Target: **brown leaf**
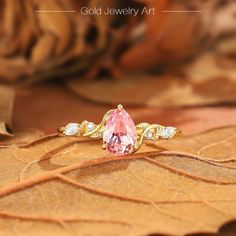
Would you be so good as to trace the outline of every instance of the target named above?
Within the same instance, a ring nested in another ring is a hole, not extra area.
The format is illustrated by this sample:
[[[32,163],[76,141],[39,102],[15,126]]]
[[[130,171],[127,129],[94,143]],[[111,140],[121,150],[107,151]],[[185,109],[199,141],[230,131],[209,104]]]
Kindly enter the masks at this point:
[[[165,14],[161,14],[155,13],[157,14],[149,14],[145,15],[145,16],[147,23],[147,39],[152,40],[156,38],[161,33],[160,31],[162,27],[163,21],[166,19],[167,15]],[[171,1],[169,0],[147,0],[149,1],[144,1],[142,2],[146,3],[147,7],[153,8],[157,11],[160,12],[167,9],[169,6]]]
[[[33,49],[32,51],[31,60],[34,66],[38,66],[42,64],[42,63],[46,63],[47,61],[50,57],[55,48],[55,37],[51,34],[44,34],[39,38],[37,43]]]
[[[111,157],[101,149],[101,142],[62,137],[48,139],[43,142],[35,143],[24,148],[13,146],[0,150],[2,167],[1,172],[4,177],[0,182],[0,222],[1,230],[6,236],[15,234],[15,228],[18,234],[24,233],[38,235],[46,234],[67,235],[143,235],[156,233],[180,235],[200,232],[211,233],[215,232],[225,223],[235,219],[236,203],[235,198],[236,170],[232,167],[225,167],[222,163],[235,153],[235,139],[236,126],[214,130],[191,137],[186,137],[178,140],[164,141],[144,145],[139,153],[122,158],[118,157]]]
[[[225,68],[220,64],[218,62],[222,58],[214,56],[212,53],[207,53],[203,54],[191,64],[187,67],[186,66],[186,70],[187,76],[188,76],[194,81],[207,81],[210,83],[211,80],[215,80],[217,78],[224,78],[228,79],[233,82],[235,82],[236,80],[236,72],[235,67],[229,68]]]
[[[38,12],[39,23],[41,27],[44,32],[50,32],[58,36],[58,40],[56,50],[57,55],[58,55],[62,54],[69,45],[72,39],[72,28],[71,23],[65,12],[63,12],[64,8],[60,5],[59,1],[55,0],[47,1],[44,0],[37,3],[40,11],[48,11],[46,10],[60,11],[55,13],[42,12]]]
[[[206,70],[212,65],[204,63],[200,65],[193,65],[189,70],[189,74],[190,78],[180,78],[176,76],[166,75],[167,76],[145,75],[134,75],[126,76],[123,80],[116,81],[109,79],[98,80],[91,83],[89,81],[73,80],[67,82],[70,89],[79,95],[87,99],[101,103],[110,104],[125,104],[138,105],[161,106],[184,106],[203,105],[225,103],[236,103],[235,84],[235,72],[234,68],[230,71],[218,69],[217,67],[213,67],[213,70]],[[222,86],[222,80],[224,80],[224,86]],[[219,70],[223,73],[218,73]]]
[[[28,145],[28,144],[32,143],[37,140],[38,141],[40,140],[42,136],[46,137],[43,132],[38,130],[33,129],[29,130],[31,129],[22,131],[16,130],[14,130],[14,136],[8,137],[1,137],[0,140],[0,148],[4,148],[9,146],[12,145],[23,146],[23,147]]]
[[[2,20],[4,24],[3,37],[1,44],[6,45],[5,52],[3,49],[1,50],[3,54],[10,54],[15,51],[16,51],[22,54],[28,52],[32,41],[36,33],[35,22],[35,18],[33,17],[33,13],[32,8],[32,4],[31,0],[24,3],[20,3],[20,1],[15,1],[9,0],[11,1],[5,1],[5,8],[3,8],[3,14],[4,16]]]
[[[13,124],[16,129],[27,129],[32,127],[36,127],[41,130],[47,133],[52,133],[60,127],[69,122],[78,122],[85,119],[98,123],[100,122],[103,115],[110,109],[114,108],[114,106],[103,105],[99,105],[98,102],[91,102],[74,95],[71,91],[64,88],[63,84],[42,84],[35,86],[31,86],[30,89],[24,88],[18,89],[14,107]],[[234,125],[236,118],[236,110],[234,106],[222,106],[218,107],[214,106],[206,107],[197,106],[188,108],[184,107],[168,107],[141,107],[140,106],[127,108],[136,123],[147,121],[153,123],[157,122],[164,125],[169,126],[169,125],[178,127],[184,130],[186,135],[195,134],[208,129],[229,125]]]
[[[13,106],[14,96],[14,92],[12,88],[4,86],[0,86],[0,93],[1,97],[0,102],[0,136],[11,136],[11,134],[8,129],[11,125],[11,118]]]
[[[5,33],[9,35],[11,38],[15,33],[16,27],[19,21],[20,21],[21,15],[21,8],[20,1],[8,0],[10,1],[5,1],[6,6],[5,4],[4,19],[4,27]]]
[[[12,59],[6,58],[0,58],[0,65],[1,63],[0,70],[0,78],[4,80],[14,81],[18,79],[19,77],[23,78],[21,77],[31,74],[32,70],[31,66],[27,63],[26,59],[22,57],[17,57],[15,58],[10,58]]]
[[[22,8],[23,8],[21,14],[22,14],[21,19],[21,23],[19,27],[19,31],[17,34],[17,36],[20,42],[20,48],[24,55],[28,55],[27,54],[31,48],[33,41],[34,41],[38,38],[35,37],[39,35],[39,30],[38,26],[36,22],[35,12],[33,6],[33,1],[31,0],[26,1],[28,2],[24,2]]]
[[[34,5],[34,0],[29,0],[24,2],[25,10],[28,22],[27,21],[30,30],[34,36],[38,36],[40,32],[38,25],[38,24],[37,20],[35,16]]]
[[[103,49],[106,45],[108,41],[108,37],[110,29],[111,21],[114,17],[115,16],[102,14],[100,15],[98,14],[97,16],[95,13],[95,24],[97,25],[97,29],[99,34],[98,40],[99,38],[97,45],[98,43],[98,49]],[[108,8],[115,8],[115,7],[117,4],[118,3],[113,0],[91,0],[89,6],[89,8],[96,8],[101,7],[104,11]]]
[[[179,14],[162,12],[162,10],[177,11],[186,10],[186,6],[176,1],[172,1],[172,5],[167,2],[169,1],[147,1],[147,6],[151,8],[154,7],[157,13],[153,14],[146,14],[147,22],[147,34],[144,41],[136,44],[125,52],[121,57],[120,62],[123,69],[128,70],[142,70],[152,68],[157,65],[176,64],[192,55],[195,51],[199,41],[202,36],[200,29],[201,24],[199,15],[193,13],[190,18],[188,13]],[[178,32],[175,30],[182,28]],[[198,31],[198,34],[194,33]]]
[[[11,65],[15,63],[15,58],[23,58],[25,66],[8,71],[4,69],[7,65],[0,66],[0,75],[6,80],[26,79],[32,83],[40,80],[63,77],[64,73],[68,76],[78,74],[92,78],[107,72],[115,77],[122,77],[122,69],[135,71],[165,66],[167,68],[182,64],[185,60],[193,57],[205,49],[214,48],[217,41],[222,39],[225,34],[235,33],[235,3],[229,1],[223,5],[220,0],[198,1],[157,0],[123,2],[116,0],[92,0],[88,1],[66,0],[30,0],[24,1],[2,0],[0,12],[0,53],[1,59]],[[97,7],[132,8],[141,9],[145,7],[155,9],[155,14],[140,14],[136,17],[129,15],[106,15],[92,14],[82,15],[80,9],[85,6],[90,8]],[[190,15],[189,10],[201,10]],[[33,57],[34,69],[33,71],[31,61]],[[86,66],[81,66],[87,59]],[[52,35],[52,39],[47,35]],[[44,43],[49,41],[48,45]]]

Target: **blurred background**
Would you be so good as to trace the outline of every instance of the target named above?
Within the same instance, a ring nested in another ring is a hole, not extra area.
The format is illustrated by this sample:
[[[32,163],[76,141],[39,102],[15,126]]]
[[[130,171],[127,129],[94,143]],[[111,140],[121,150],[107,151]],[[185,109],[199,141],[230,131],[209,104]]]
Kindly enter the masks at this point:
[[[85,120],[99,122],[106,111],[120,103],[124,105],[136,122],[146,121],[176,126],[182,129],[186,135],[193,134],[216,127],[236,124],[236,0],[132,0],[128,1],[108,0],[0,0],[0,110],[1,136],[9,142],[9,136],[21,130],[36,129],[43,133],[51,133],[68,122]]]

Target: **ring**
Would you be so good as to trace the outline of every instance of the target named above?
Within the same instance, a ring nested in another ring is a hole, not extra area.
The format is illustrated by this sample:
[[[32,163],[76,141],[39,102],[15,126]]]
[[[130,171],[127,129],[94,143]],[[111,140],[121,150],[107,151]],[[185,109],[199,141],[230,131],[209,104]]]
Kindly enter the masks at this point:
[[[122,156],[133,153],[139,150],[142,144],[144,139],[156,141],[160,138],[163,139],[170,139],[175,137],[182,136],[182,131],[174,127],[167,127],[157,124],[142,123],[135,125],[131,117],[125,110],[122,105],[118,105],[117,109],[109,110],[104,116],[100,124],[98,126],[92,122],[84,121],[81,123],[70,123],[65,126],[58,129],[59,134],[66,136],[70,136],[87,137],[94,139],[103,139],[103,143],[102,148],[108,150],[112,154],[118,156]]]

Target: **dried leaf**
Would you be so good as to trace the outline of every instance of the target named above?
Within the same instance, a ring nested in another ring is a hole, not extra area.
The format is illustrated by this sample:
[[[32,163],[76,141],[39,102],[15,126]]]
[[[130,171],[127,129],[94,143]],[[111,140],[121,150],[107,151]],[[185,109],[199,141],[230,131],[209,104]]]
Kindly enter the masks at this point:
[[[29,0],[25,2],[24,1],[25,10],[27,18],[27,22],[29,27],[29,30],[32,32],[33,36],[37,36],[41,33],[40,32],[38,25],[37,20],[35,16],[35,11],[33,10],[34,8],[34,0]]]
[[[97,26],[98,31],[99,35],[98,40],[99,38],[97,45],[98,43],[98,49],[104,49],[107,44],[109,32],[110,31],[111,21],[111,20],[115,17],[111,15],[99,14],[95,14],[95,23]],[[115,8],[115,7],[117,4],[118,3],[113,0],[91,0],[89,6],[89,8],[97,8],[101,7],[104,11],[108,8]]]
[[[8,0],[10,1],[5,1],[6,6],[5,4],[4,17],[4,29],[5,33],[11,37],[15,34],[17,23],[20,21],[21,17],[21,10],[20,1]]]
[[[200,18],[198,14],[193,14],[189,18],[189,13],[175,14],[162,12],[162,10],[177,11],[185,11],[186,7],[185,4],[181,4],[177,1],[172,1],[172,5],[167,2],[169,1],[147,1],[147,6],[151,8],[154,7],[157,12],[154,14],[146,14],[147,22],[147,34],[144,41],[136,44],[125,52],[121,57],[121,65],[124,70],[142,70],[152,68],[158,65],[179,63],[180,61],[189,57],[194,53],[199,42],[202,36],[200,28],[201,24]],[[181,31],[175,32],[181,27]],[[198,34],[194,33],[198,31]]]
[[[14,96],[14,92],[12,88],[3,86],[0,86],[0,93],[1,97],[0,102],[0,136],[11,136],[11,134],[8,129],[11,125],[11,118],[13,106]]]
[[[37,130],[30,129],[32,130],[23,130],[25,131],[14,130],[14,136],[8,137],[1,137],[0,140],[0,148],[4,148],[9,146],[12,145],[22,146],[26,146],[31,143],[32,143],[37,140],[38,141],[45,134],[41,131]]]
[[[69,122],[79,122],[85,119],[98,123],[100,122],[103,115],[110,109],[114,108],[114,106],[100,105],[96,102],[91,102],[74,95],[70,90],[65,89],[63,85],[54,84],[49,86],[47,83],[35,86],[31,86],[30,89],[24,88],[18,89],[14,109],[13,124],[16,130],[17,129],[36,127],[41,130],[47,133],[52,133],[60,127]],[[153,123],[157,122],[164,125],[169,126],[169,125],[178,127],[184,130],[186,135],[196,134],[205,130],[228,125],[234,125],[236,118],[236,109],[232,106],[222,106],[218,107],[214,106],[206,107],[192,107],[188,109],[184,107],[180,107],[173,109],[173,107],[168,108],[164,107],[142,107],[127,107],[131,116],[135,121],[135,123],[146,121]],[[35,103],[35,107],[31,105]]]
[[[129,48],[121,55],[120,63],[123,69],[131,71],[141,70],[153,68],[157,66],[167,65],[167,66],[179,64],[185,60],[195,56],[216,44],[219,39],[223,40],[221,36],[234,34],[236,26],[235,13],[236,5],[234,1],[226,1],[223,3],[220,1],[189,1],[147,0],[149,1],[144,1],[147,7],[154,7],[156,11],[156,14],[147,14],[145,18],[146,31],[143,35],[141,42],[133,42]]]
[[[235,1],[231,1],[225,2],[227,4],[219,4],[221,2],[214,1],[210,1],[205,3],[207,5],[202,9],[206,9],[208,14],[204,14],[203,17],[203,22],[207,31],[209,31],[209,34],[214,38],[221,35],[226,35],[231,33],[235,33],[236,23],[235,15],[236,11],[236,5]],[[207,7],[208,4],[208,9]],[[218,7],[217,6],[218,3]]]
[[[60,2],[56,0],[46,1],[45,0],[38,2],[39,11],[45,11],[49,10],[58,11],[60,12],[53,13],[43,12],[38,12],[39,23],[43,31],[47,33],[50,32],[56,35],[59,39],[57,43],[56,50],[57,55],[59,55],[63,53],[68,47],[71,41],[72,32],[72,28],[71,23],[65,12],[63,12],[63,7],[58,3]]]
[[[229,68],[225,68],[220,64],[217,62],[220,61],[220,57],[216,57],[211,53],[207,53],[200,56],[200,57],[187,67],[186,66],[186,71],[187,75],[191,78],[192,81],[207,81],[210,83],[211,80],[216,80],[216,78],[226,79],[231,80],[233,84],[236,80],[236,71],[235,67]],[[227,84],[226,87],[228,87]]]
[[[33,41],[35,41],[39,33],[39,29],[37,27],[36,21],[36,17],[34,16],[35,12],[33,10],[33,2],[30,0],[21,5],[24,7],[23,8],[22,12],[21,23],[19,27],[19,32],[17,35],[19,39],[20,43],[20,50],[25,56],[30,51]]]
[[[164,14],[160,14],[156,13],[157,14],[146,14],[145,16],[147,23],[147,39],[152,40],[158,37],[158,36],[161,32],[161,30],[163,22],[168,15]],[[167,9],[169,6],[171,1],[169,0],[157,0],[159,1],[153,0],[147,0],[149,1],[144,1],[142,2],[146,3],[147,7],[153,8],[157,11],[160,12]]]
[[[33,49],[32,51],[31,60],[34,66],[36,67],[42,64],[47,62],[55,48],[54,49],[55,41],[55,37],[51,34],[45,34],[39,38],[37,43]]]
[[[222,70],[222,73],[218,73],[220,69],[213,67],[213,70],[206,70],[212,65],[204,63],[199,66],[190,68],[189,78],[181,78],[169,75],[165,76],[139,75],[133,75],[127,76],[123,79],[115,82],[110,79],[106,79],[95,81],[91,84],[89,81],[73,80],[68,81],[67,84],[72,91],[87,99],[101,103],[110,104],[119,104],[117,103],[136,105],[165,106],[184,106],[203,105],[225,103],[236,103],[235,84],[235,70],[233,69],[230,71]],[[224,81],[224,86],[221,86],[223,79]]]
[[[0,78],[4,80],[13,81],[17,80],[20,76],[21,78],[24,76],[31,74],[32,70],[31,66],[29,65],[25,59],[26,58],[20,57],[16,57],[18,58],[10,58],[12,59],[6,58],[0,58],[0,65],[1,63],[0,70]]]
[[[99,0],[80,1],[72,0],[32,0],[24,1],[2,0],[0,12],[0,58],[4,65],[0,67],[1,79],[8,80],[25,79],[31,82],[58,77],[68,72],[73,75],[80,73],[83,77],[93,78],[104,72],[119,78],[124,70],[138,70],[153,69],[164,65],[168,68],[184,63],[186,59],[194,57],[206,49],[214,48],[218,40],[222,40],[222,35],[235,33],[235,2],[227,1],[223,3],[219,0],[197,1],[157,0],[123,2],[116,0],[103,1]],[[142,14],[140,10],[138,16],[120,14],[116,15],[92,14],[82,15],[81,8],[85,6],[91,8],[95,7],[123,9],[131,8],[140,9],[144,7],[155,9],[155,13]],[[24,65],[19,68],[14,66],[17,58],[22,58]],[[79,65],[84,62],[88,57],[87,67],[81,66],[71,69],[71,65]],[[190,14],[189,10],[201,10]],[[99,53],[99,61],[94,59]],[[14,68],[7,72],[6,67]]]
[[[226,167],[222,163],[235,153],[236,126],[214,130],[197,135],[176,140],[156,142],[158,144],[148,143],[139,153],[122,158],[116,157],[111,157],[101,149],[101,142],[62,137],[33,144],[24,148],[13,146],[0,150],[2,166],[1,172],[4,177],[0,181],[0,220],[1,232],[6,236],[15,234],[15,228],[18,234],[24,233],[36,235],[48,234],[67,235],[144,235],[154,233],[181,235],[188,233],[206,232],[211,233],[215,232],[225,223],[235,219],[236,203],[235,197],[236,191],[236,169],[230,166]]]

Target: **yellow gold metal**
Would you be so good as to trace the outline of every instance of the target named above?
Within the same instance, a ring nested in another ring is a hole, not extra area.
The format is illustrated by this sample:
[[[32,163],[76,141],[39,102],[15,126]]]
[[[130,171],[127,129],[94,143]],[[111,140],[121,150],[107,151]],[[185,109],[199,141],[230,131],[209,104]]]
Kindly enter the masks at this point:
[[[58,132],[61,133],[63,133],[65,131],[65,127],[60,127],[62,128],[58,128]]]
[[[102,149],[104,149],[105,151],[106,147],[106,143],[103,143],[102,145]]]
[[[116,107],[120,110],[123,109],[123,105],[120,104]]]
[[[94,134],[100,131],[103,131],[104,130],[106,121],[108,120],[111,114],[114,110],[115,109],[108,111],[104,116],[101,122],[95,129],[90,132],[84,133],[83,137],[93,137]]]
[[[136,125],[137,139],[133,152],[135,152],[139,150],[145,138],[153,141],[157,141],[160,138],[168,139],[171,138],[178,137],[182,136],[182,131],[176,128],[172,127],[166,127],[158,124],[140,123]],[[90,131],[88,127],[89,123],[86,119],[80,125],[76,123],[79,127],[79,131],[75,134],[73,134],[74,136],[85,137],[89,137],[95,139],[100,139],[102,138],[106,123],[110,116],[114,111],[114,109],[112,109],[107,112],[104,116],[100,124],[99,125],[95,125],[94,129],[91,130]],[[174,132],[171,137],[164,137],[163,134],[163,130],[167,128],[173,128],[171,129],[175,131]],[[67,126],[58,129],[58,132],[65,135],[66,128]],[[120,103],[117,107],[119,109],[123,109],[123,107]],[[106,145],[104,142],[101,148],[106,149]],[[152,136],[153,137],[149,138],[147,136],[150,131]]]
[[[139,149],[140,149],[141,146],[144,138],[147,132],[152,129],[155,129],[160,126],[156,124],[150,125],[148,123],[148,126],[146,128],[142,129],[143,128],[139,129],[137,127],[139,127],[139,125],[137,125],[136,128],[137,132],[139,132],[140,133],[141,131],[141,135],[139,137],[137,141],[137,143],[134,148],[135,152]]]
[[[175,137],[182,137],[183,136],[183,132],[181,130],[177,129],[176,128],[176,132]]]

